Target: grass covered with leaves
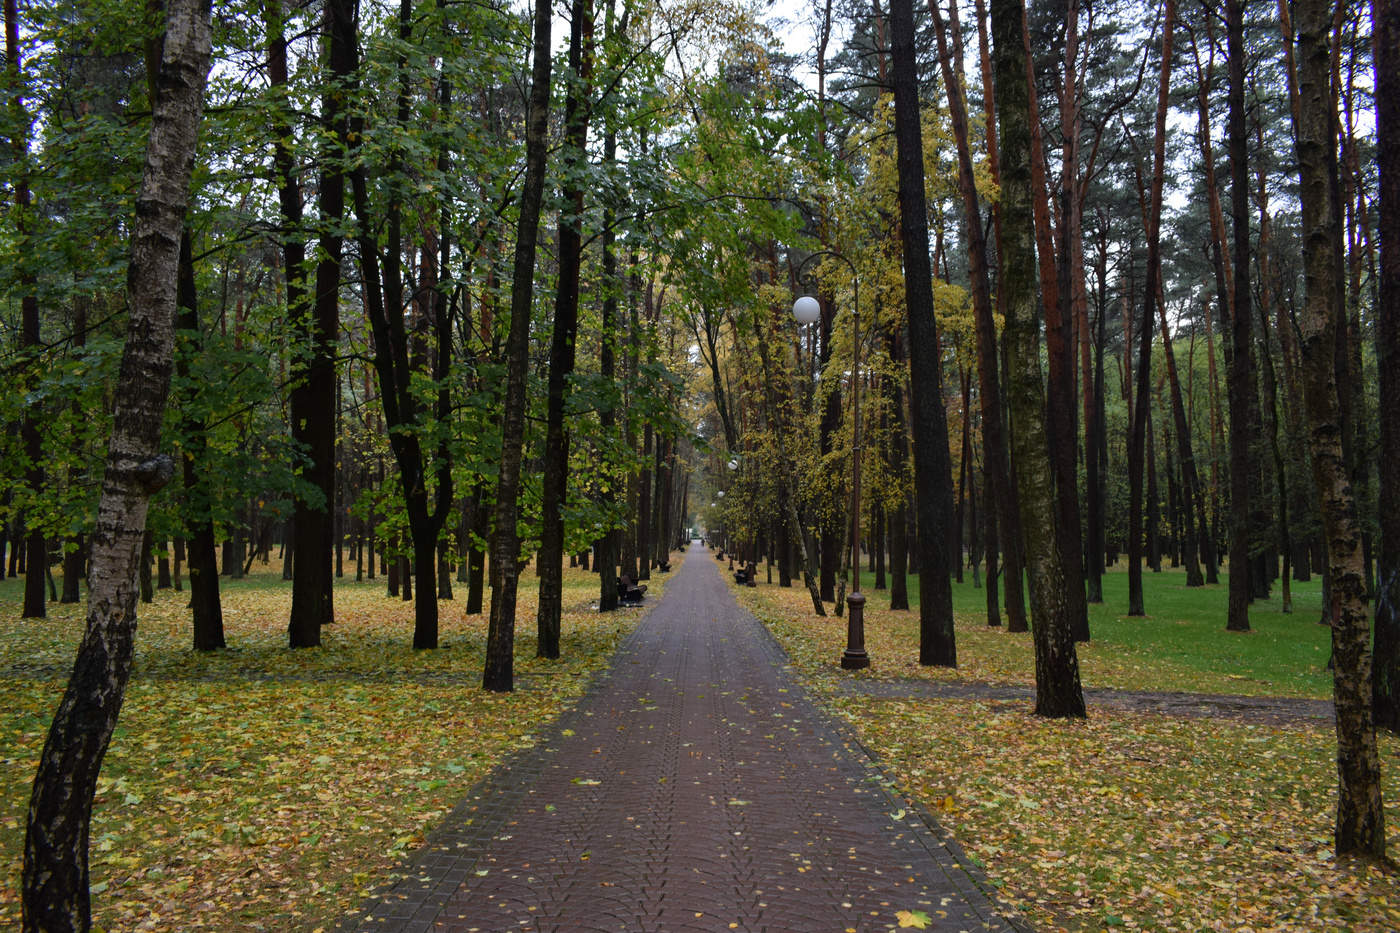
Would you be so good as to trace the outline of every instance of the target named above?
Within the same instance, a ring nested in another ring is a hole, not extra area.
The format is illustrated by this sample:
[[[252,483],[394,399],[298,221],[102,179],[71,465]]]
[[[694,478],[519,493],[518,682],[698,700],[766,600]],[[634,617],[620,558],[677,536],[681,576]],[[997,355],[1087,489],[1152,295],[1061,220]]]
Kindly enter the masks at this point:
[[[764,586],[735,589],[783,643],[799,672],[822,700],[851,724],[900,785],[948,827],[1008,900],[1043,930],[1256,931],[1343,931],[1390,933],[1400,928],[1400,878],[1372,867],[1337,865],[1331,849],[1336,776],[1332,728],[1258,726],[1093,709],[1087,722],[1045,721],[1031,715],[1027,703],[934,699],[877,699],[836,690],[853,676],[836,666],[845,641],[845,619],[813,617],[806,590]],[[1251,612],[1255,634],[1224,636],[1224,586],[1178,593],[1173,575],[1147,577],[1148,619],[1119,619],[1103,606],[1092,623],[1095,640],[1079,653],[1086,685],[1131,689],[1326,697],[1326,630],[1317,624],[1316,586],[1304,590],[1291,617],[1263,606]],[[916,613],[890,613],[886,594],[868,592],[867,641],[873,668],[858,678],[914,677],[1006,683],[1033,683],[1031,637],[986,628],[981,592],[966,585],[957,594],[958,671],[918,668]],[[1381,746],[1391,854],[1400,849],[1400,741],[1384,735]],[[1127,578],[1113,574],[1105,581],[1110,601]]]
[[[285,647],[290,588],[272,567],[243,581],[225,581],[223,604],[229,650],[203,655],[191,651],[185,594],[160,590],[153,604],[141,607],[135,670],[99,786],[91,834],[95,926],[102,930],[326,930],[363,899],[486,772],[510,753],[533,746],[537,729],[571,704],[664,587],[667,576],[653,577],[645,606],[602,615],[596,611],[597,577],[566,569],[561,661],[534,658],[535,589],[528,574],[522,582],[517,618],[516,693],[494,694],[480,690],[487,617],[464,617],[461,600],[441,603],[441,649],[412,651],[412,604],[386,597],[382,582],[339,583],[335,592],[337,624],[323,631],[323,648],[293,652]],[[18,892],[25,814],[37,759],[76,652],[85,606],[50,605],[47,621],[19,620],[22,581],[5,580],[0,589],[0,836],[0,929],[19,926]]]

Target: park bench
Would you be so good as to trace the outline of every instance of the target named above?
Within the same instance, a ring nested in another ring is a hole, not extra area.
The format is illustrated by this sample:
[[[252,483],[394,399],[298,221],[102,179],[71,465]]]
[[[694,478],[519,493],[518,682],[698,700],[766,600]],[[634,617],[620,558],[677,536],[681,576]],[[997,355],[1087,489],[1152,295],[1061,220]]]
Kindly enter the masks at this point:
[[[618,597],[621,602],[629,604],[637,604],[641,602],[647,588],[646,584],[638,585],[633,582],[630,576],[624,574],[619,577],[617,581]]]
[[[754,568],[752,564],[746,567],[742,566],[733,572],[736,583],[743,584],[750,584],[753,580]]]

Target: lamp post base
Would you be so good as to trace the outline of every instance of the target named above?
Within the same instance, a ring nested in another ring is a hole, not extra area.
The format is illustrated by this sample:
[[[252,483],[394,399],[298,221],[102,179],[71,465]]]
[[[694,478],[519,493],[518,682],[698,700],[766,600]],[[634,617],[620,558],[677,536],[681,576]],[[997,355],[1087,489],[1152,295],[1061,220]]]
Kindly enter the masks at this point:
[[[841,659],[841,668],[848,670],[856,670],[868,668],[871,662],[864,646],[863,609],[866,601],[864,595],[857,590],[849,594],[847,598],[848,610],[848,643]]]

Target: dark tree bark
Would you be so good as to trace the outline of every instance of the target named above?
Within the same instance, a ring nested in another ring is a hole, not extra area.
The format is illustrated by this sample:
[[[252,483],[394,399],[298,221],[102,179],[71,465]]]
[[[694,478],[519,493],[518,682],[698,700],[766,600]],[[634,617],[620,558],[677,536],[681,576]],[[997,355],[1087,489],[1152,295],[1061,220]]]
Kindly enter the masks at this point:
[[[63,559],[63,587],[60,603],[73,604],[81,600],[81,583],[84,578],[87,559],[87,542],[85,534],[79,533],[67,543]]]
[[[1150,371],[1154,305],[1159,294],[1160,260],[1160,222],[1162,207],[1166,138],[1166,119],[1170,101],[1170,87],[1176,19],[1174,0],[1165,0],[1162,24],[1162,51],[1158,82],[1158,101],[1154,131],[1152,179],[1150,187],[1147,230],[1147,276],[1142,295],[1142,321],[1138,333],[1140,344],[1136,374],[1136,386],[1130,409],[1132,415],[1128,457],[1130,478],[1129,531],[1127,546],[1129,581],[1128,616],[1145,616],[1142,576],[1143,544],[1143,484],[1150,405]]]
[[[88,834],[96,783],[119,714],[132,663],[136,622],[136,576],[149,498],[174,475],[173,461],[157,452],[172,366],[178,258],[210,54],[210,8],[197,0],[170,0],[166,9],[163,48],[155,83],[154,106],[141,187],[137,196],[127,280],[129,317],[98,514],[93,532],[89,607],[85,630],[72,673],[41,754],[28,812],[22,875],[22,929],[28,933],[89,930],[91,922],[88,862]]]
[[[537,657],[559,658],[559,649],[564,539],[564,508],[568,484],[569,439],[564,423],[569,378],[574,371],[584,213],[584,182],[593,56],[593,10],[591,0],[573,0],[570,17],[569,68],[565,106],[561,202],[568,207],[560,211],[557,252],[559,267],[555,297],[547,385],[547,421],[542,484],[542,529],[537,568],[539,579],[537,622]]]
[[[1208,533],[1204,499],[1196,468],[1190,429],[1175,360],[1174,350],[1161,289],[1161,279],[1158,275],[1156,304],[1161,332],[1166,380],[1170,394],[1173,423],[1180,468],[1181,506],[1183,521],[1177,527],[1188,587],[1196,587],[1205,585],[1199,556],[1211,550],[1204,540]]]
[[[152,533],[148,528],[143,536],[139,570],[138,572],[139,596],[141,602],[147,604],[151,603],[154,597],[151,568],[153,551],[153,542]]]
[[[644,427],[641,455],[642,469],[640,473],[638,485],[637,529],[638,549],[640,559],[639,580],[650,579],[650,569],[655,564],[654,553],[652,515],[652,476],[650,466],[653,459],[654,435],[654,426],[648,422]]]
[[[990,498],[1004,506],[1000,512],[1005,515],[1014,499],[1010,492],[1010,468],[1004,426],[1000,383],[997,375],[998,357],[986,245],[975,185],[964,98],[960,78],[952,66],[941,16],[935,2],[930,7],[935,20],[942,74],[949,89],[949,114],[958,150],[958,183],[961,197],[975,320],[984,457]],[[995,572],[989,562],[989,625],[1000,625],[999,613],[992,613],[995,602],[993,577]],[[993,552],[993,531],[989,529],[989,559]]]
[[[594,567],[599,576],[599,612],[615,611],[619,605],[619,596],[617,588],[617,567],[620,559],[621,541],[615,530],[611,530],[599,539]],[[606,384],[613,385],[616,377],[617,307],[615,299],[610,293],[603,303],[600,332],[600,375]],[[612,393],[608,392],[599,413],[601,429],[606,437],[615,441],[617,436],[617,413],[612,401]],[[614,273],[611,236],[604,248],[605,275],[610,280]],[[587,555],[583,564],[587,569]],[[608,495],[616,496],[611,490]]]
[[[469,615],[482,613],[486,555],[484,549],[477,544],[477,540],[486,541],[490,539],[490,511],[482,502],[485,490],[480,483],[474,487],[468,514],[467,526],[474,534],[468,546],[467,563],[467,595],[465,612]]]
[[[1306,300],[1299,321],[1302,372],[1313,476],[1320,501],[1326,544],[1330,597],[1339,788],[1335,832],[1336,853],[1340,856],[1384,857],[1385,835],[1379,763],[1371,703],[1370,622],[1362,556],[1361,530],[1343,445],[1344,427],[1338,385],[1337,349],[1342,259],[1339,244],[1337,117],[1330,86],[1330,31],[1334,12],[1331,0],[1295,0],[1293,8],[1297,39],[1297,105],[1294,122],[1299,171]]]
[[[368,181],[363,161],[357,162],[351,176],[365,307],[373,336],[373,361],[390,444],[398,470],[412,546],[411,561],[416,590],[413,648],[434,650],[438,645],[437,540],[450,512],[452,496],[451,464],[444,437],[431,456],[423,443],[433,432],[411,385],[414,371],[425,367],[415,356],[403,318],[409,302],[405,293],[403,270],[402,198],[391,196],[387,214],[384,251],[381,257],[369,202]],[[424,250],[423,264],[425,281],[419,291],[430,307],[431,329],[435,339],[430,365],[437,391],[433,417],[444,423],[450,414],[449,370],[451,347],[451,323],[447,301],[436,280],[437,256],[432,248]],[[405,50],[397,63],[400,75],[396,119],[399,127],[409,126],[411,89]],[[402,148],[391,150],[387,172],[390,186],[402,185],[406,169]],[[399,16],[399,40],[406,49],[412,32],[412,1],[402,0]],[[349,125],[352,139],[363,139],[363,117],[353,116]],[[448,231],[444,226],[439,244],[444,262],[448,257]],[[405,601],[414,589],[408,583],[407,555],[403,581]],[[433,489],[427,486],[430,465],[433,473]]]
[[[909,608],[907,579],[909,562],[908,535],[909,511],[901,497],[899,504],[887,512],[887,523],[889,528],[890,572],[890,609],[906,612]],[[908,468],[908,432],[904,417],[904,392],[902,380],[890,379],[885,381],[888,409],[890,413],[890,469],[893,476],[904,477]],[[905,356],[901,333],[893,333],[887,338],[891,363],[902,368]]]
[[[1373,14],[1378,137],[1380,272],[1377,332],[1377,352],[1380,399],[1400,399],[1400,0],[1372,0]],[[1373,697],[1377,724],[1393,731],[1400,731],[1400,406],[1392,402],[1379,405],[1380,432],[1379,511],[1381,537],[1374,645]]]
[[[1290,481],[1280,440],[1279,381],[1274,360],[1266,339],[1260,356],[1263,381],[1263,395],[1268,404],[1261,406],[1274,466],[1276,490],[1275,498],[1276,508],[1275,523],[1278,549],[1283,560],[1280,574],[1282,613],[1292,613],[1291,578],[1294,546],[1290,526]],[[1267,208],[1267,173],[1257,168],[1259,182],[1257,187],[1260,210],[1259,260],[1260,302],[1258,310],[1261,333],[1268,334],[1271,307],[1273,302],[1270,223]],[[1262,129],[1256,125],[1256,136],[1262,140]]]
[[[507,373],[502,419],[502,449],[498,478],[490,567],[491,604],[483,688],[501,693],[513,689],[513,658],[520,547],[518,530],[520,478],[524,438],[530,314],[533,302],[535,262],[548,142],[547,134],[551,76],[550,43],[552,6],[537,2],[533,22],[533,67],[526,122],[526,169],[521,191],[512,281],[510,325],[505,350]]]
[[[188,533],[188,551],[193,637],[193,648],[198,651],[218,650],[226,646],[223,626],[215,531],[211,515],[212,495],[207,479],[207,443],[205,425],[187,417],[183,432],[189,444],[182,457],[182,481],[189,524]],[[176,365],[182,380],[188,380],[189,356],[199,344],[200,328],[198,317],[196,281],[189,230],[185,228],[181,237],[177,291],[178,305],[178,327],[191,345],[185,353],[177,354]]]
[[[63,587],[60,603],[75,604],[81,600],[81,583],[86,577],[87,554],[88,550],[86,535],[80,531],[71,536],[65,544],[62,567]],[[85,346],[88,326],[88,299],[84,297],[74,300],[74,321],[72,341],[75,350]],[[75,400],[73,404],[73,414],[81,418],[81,405]],[[177,556],[175,572],[175,588],[179,590],[179,565]],[[3,572],[3,544],[0,544],[0,572]]]
[[[1023,29],[1026,80],[1032,91],[1026,96],[1030,136],[1031,200],[1040,284],[1040,304],[1044,313],[1045,354],[1047,361],[1045,423],[1057,519],[1054,524],[1064,583],[1067,616],[1075,641],[1090,640],[1085,595],[1076,456],[1073,317],[1066,310],[1068,285],[1070,247],[1066,241],[1060,263],[1056,261],[1041,125],[1035,85],[1034,60],[1028,30]],[[1076,90],[1072,61],[1077,52],[1078,0],[1070,0],[1066,28],[1066,72],[1062,103],[1072,113]],[[1066,125],[1064,183],[1070,192],[1065,198],[1071,205],[1077,201],[1072,194],[1078,159],[1078,137],[1071,118]],[[1077,221],[1077,210],[1070,207],[1063,225],[1066,238]]]
[[[318,188],[318,208],[325,231],[319,240],[312,313],[293,318],[300,352],[293,370],[298,381],[291,394],[292,438],[307,451],[306,480],[320,492],[320,502],[297,496],[293,519],[296,529],[293,568],[293,592],[289,626],[289,645],[294,648],[320,646],[320,627],[333,623],[331,510],[335,487],[335,447],[336,345],[339,335],[339,297],[343,235],[345,164],[341,154],[350,144],[343,84],[351,78],[356,66],[356,4],[350,0],[326,0],[324,28],[328,38],[329,79],[322,100],[321,119],[330,131]]]
[[[6,78],[12,92],[10,102],[12,130],[11,148],[17,169],[14,185],[14,201],[21,296],[20,346],[25,353],[36,353],[40,342],[40,319],[36,292],[37,276],[32,241],[32,205],[28,174],[28,156],[30,121],[23,97],[24,84],[21,64],[17,0],[4,0],[4,12],[6,39]],[[46,618],[45,579],[48,562],[45,535],[33,508],[24,513],[31,523],[26,540],[26,579],[21,618]],[[45,477],[42,442],[39,426],[42,415],[39,402],[27,402],[21,424],[21,434],[27,460],[25,482],[37,502],[45,495]]]
[[[994,319],[974,306],[979,364],[979,394],[983,401],[993,398],[998,416],[989,436],[987,409],[983,409],[983,435],[984,461],[989,470],[987,488],[996,502],[997,540],[1001,546],[1004,568],[1005,603],[1008,633],[1024,633],[1029,631],[1024,592],[1024,567],[1020,512],[1014,476],[1011,469],[1004,389],[1009,380],[1002,378],[1004,354],[997,343]],[[984,0],[975,0],[983,90],[983,111],[989,167],[994,181],[1000,182],[999,148],[996,133],[995,86],[987,24],[988,17]],[[992,216],[998,254],[1002,236],[1001,213],[994,209]],[[1004,311],[1004,295],[997,291],[997,310]],[[958,30],[954,20],[955,60],[961,60],[956,41]]]
[[[915,31],[911,0],[893,0],[890,5],[891,57],[894,92],[901,242],[903,247],[905,297],[909,320],[911,408],[918,532],[917,552],[920,581],[920,663],[926,665],[957,666],[947,543],[951,522],[951,468],[942,387],[940,342],[934,314],[924,181],[923,150],[914,43]]]
[[[1036,714],[1048,717],[1084,717],[1085,711],[1073,634],[1073,625],[1056,530],[1057,508],[1045,417],[1045,392],[1040,369],[1040,343],[1034,316],[1035,290],[1034,220],[1032,213],[1032,163],[1025,16],[1022,0],[992,0],[991,18],[999,132],[1002,230],[1000,284],[1004,296],[1006,345],[1009,363],[1008,401],[1012,424],[1011,451],[1017,482],[1031,593],[1032,627],[1036,658]]]
[[[785,413],[791,410],[786,394],[786,382],[780,384],[775,377],[775,367],[768,347],[779,340],[774,331],[782,333],[775,321],[776,312],[770,316],[766,334],[762,324],[755,319],[756,343],[760,355],[769,420],[778,427],[774,434],[780,464],[784,467],[783,473],[791,475],[791,463],[784,438],[790,430]],[[780,491],[779,498],[786,510],[781,519],[787,526],[789,535],[796,540],[801,552],[804,578],[816,615],[822,618],[826,615],[817,577],[817,564],[799,517],[794,495],[785,488]]]
[[[1250,267],[1249,185],[1244,90],[1243,0],[1226,0],[1228,76],[1228,124],[1234,264],[1230,357],[1227,364],[1230,416],[1231,512],[1229,554],[1230,579],[1226,629],[1232,631],[1249,631],[1250,573],[1251,482],[1251,440],[1258,427],[1250,422],[1255,381],[1252,369],[1252,324]]]
[[[1148,415],[1146,451],[1145,452],[1146,465],[1145,520],[1146,530],[1147,564],[1153,573],[1161,573],[1160,501],[1157,477],[1155,447],[1155,437],[1151,410]]]
[[[1106,445],[1104,382],[1104,360],[1106,340],[1107,249],[1108,241],[1106,234],[1100,241],[1096,264],[1099,300],[1095,320],[1096,334],[1093,349],[1094,356],[1092,382],[1086,382],[1085,427],[1086,517],[1086,602],[1103,604],[1102,576],[1106,559],[1105,488],[1106,459],[1099,454]],[[1106,224],[1106,210],[1099,219]]]

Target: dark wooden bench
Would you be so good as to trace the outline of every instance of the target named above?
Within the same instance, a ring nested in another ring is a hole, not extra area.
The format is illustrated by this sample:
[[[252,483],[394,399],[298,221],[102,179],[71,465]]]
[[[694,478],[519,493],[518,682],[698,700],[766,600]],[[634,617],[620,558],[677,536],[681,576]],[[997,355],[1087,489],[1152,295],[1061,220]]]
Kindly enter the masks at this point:
[[[658,562],[656,566],[660,572],[669,572],[670,568],[670,564],[669,560],[664,562]]]
[[[620,601],[627,604],[637,604],[641,602],[647,588],[646,584],[638,585],[631,580],[630,576],[624,574],[619,577],[617,581],[618,596]]]
[[[752,582],[753,578],[753,566],[741,567],[733,572],[736,583],[745,584]]]

